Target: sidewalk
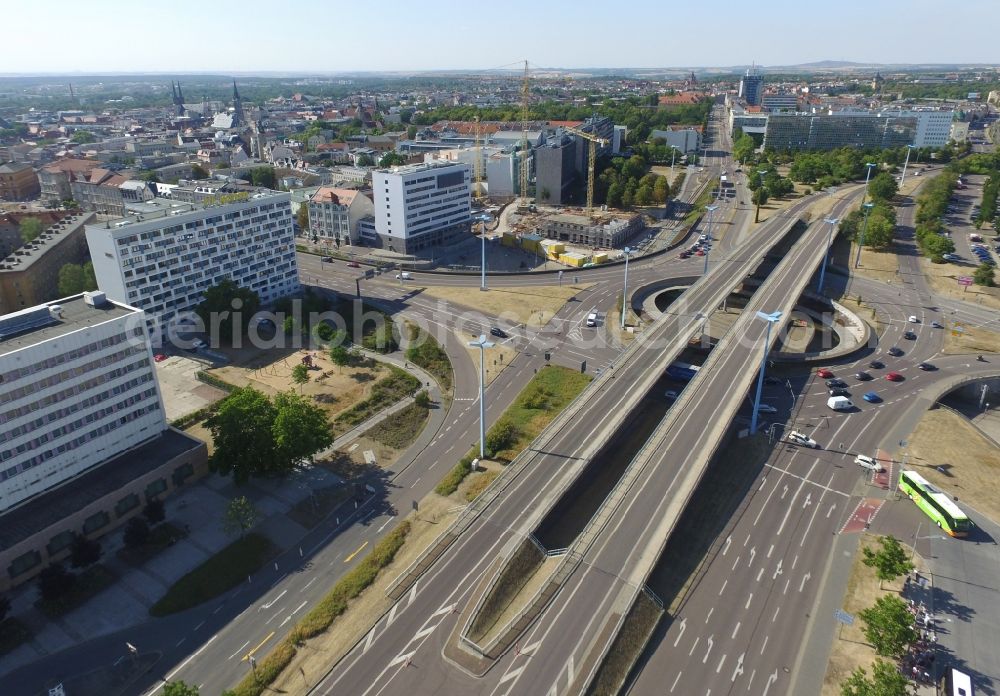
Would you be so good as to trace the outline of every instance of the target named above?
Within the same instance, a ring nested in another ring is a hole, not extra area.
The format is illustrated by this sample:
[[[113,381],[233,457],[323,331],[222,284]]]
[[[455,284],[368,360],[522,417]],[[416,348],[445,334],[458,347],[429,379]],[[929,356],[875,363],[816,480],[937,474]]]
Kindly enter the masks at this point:
[[[121,529],[102,538],[102,562],[118,579],[113,585],[83,605],[56,620],[50,620],[32,605],[37,598],[37,583],[29,582],[8,594],[12,604],[11,614],[25,622],[34,634],[32,640],[0,658],[0,674],[4,674],[44,656],[111,633],[150,621],[148,610],[176,580],[230,543],[233,539],[222,532],[222,519],[227,503],[234,497],[245,495],[257,506],[260,518],[255,528],[283,550],[292,549],[311,531],[288,518],[286,513],[316,490],[344,484],[340,477],[319,466],[298,471],[282,481],[254,480],[237,487],[230,478],[210,475],[166,500],[166,521],[189,534],[140,567],[134,567],[118,559],[117,552],[123,546]],[[407,463],[428,445],[444,422],[447,409],[436,381],[429,374],[405,360],[402,353],[383,355],[364,351],[367,356],[406,370],[422,381],[437,407],[431,409],[427,424],[418,438],[401,456],[395,468]],[[369,428],[413,402],[411,397],[394,404],[337,439],[329,451],[347,446]]]

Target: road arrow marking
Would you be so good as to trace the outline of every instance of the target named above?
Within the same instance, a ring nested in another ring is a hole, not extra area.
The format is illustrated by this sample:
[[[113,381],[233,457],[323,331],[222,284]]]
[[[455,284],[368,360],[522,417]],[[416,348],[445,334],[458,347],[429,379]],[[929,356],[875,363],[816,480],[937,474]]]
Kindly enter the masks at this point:
[[[727,538],[726,538],[722,555],[725,556],[728,551],[729,547],[731,543],[731,536],[727,536]]]
[[[705,655],[703,659],[703,663],[706,663],[709,655],[713,647],[714,643],[714,634],[707,639],[708,646]]]
[[[748,565],[752,565],[756,554],[756,550],[754,546],[750,551],[750,560]]]
[[[807,506],[811,505],[811,493],[807,493],[807,496],[803,504],[803,508],[807,507]]]
[[[776,580],[777,576],[782,574],[782,560],[779,560],[775,571],[772,577],[772,580]]]
[[[742,675],[744,672],[743,665],[745,653],[741,653],[738,658],[737,664],[732,674],[731,678],[731,682],[735,681],[736,677]]]
[[[789,490],[789,487],[786,483],[783,488],[783,493],[782,491],[781,499],[783,500],[786,496]]]
[[[775,670],[769,677],[762,696],[767,696],[770,686],[777,681],[777,670]]]
[[[802,592],[805,584],[811,577],[811,573],[806,573],[803,577],[801,582],[800,585],[799,592]]]
[[[681,620],[679,627],[680,629],[676,639],[675,640],[673,645],[675,648],[678,644],[683,634],[686,629],[686,617]]]

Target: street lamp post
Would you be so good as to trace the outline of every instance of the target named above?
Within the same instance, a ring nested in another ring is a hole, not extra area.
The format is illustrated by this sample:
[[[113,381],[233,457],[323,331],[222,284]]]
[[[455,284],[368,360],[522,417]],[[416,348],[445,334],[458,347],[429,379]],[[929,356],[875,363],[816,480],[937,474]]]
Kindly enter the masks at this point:
[[[480,459],[485,459],[485,349],[494,347],[495,344],[487,340],[485,335],[480,335],[476,341],[469,342],[468,346],[480,348],[480,385],[479,394],[480,416]]]
[[[900,183],[899,188],[902,189],[905,179],[908,163],[909,158],[912,151],[917,146],[908,143],[906,157],[904,161],[904,165],[900,179]]]
[[[834,227],[838,223],[838,218],[826,218],[823,220],[831,226],[828,235],[828,241],[826,247],[823,264],[820,270],[820,275],[818,280],[817,293],[822,294],[826,268],[829,262],[830,249],[832,245],[832,235]]]
[[[860,264],[861,251],[864,244],[865,235],[867,227],[867,223],[870,210],[874,207],[873,203],[867,202],[862,204],[862,208],[864,209],[864,217],[862,229],[860,235],[854,268],[858,268]]]
[[[627,246],[622,250],[625,257],[623,296],[621,316],[621,329],[624,330],[625,326],[627,303],[628,262],[630,254],[632,250]]]
[[[877,167],[877,163],[866,163],[865,165],[867,169],[865,182],[865,186],[863,196],[862,203],[864,203],[867,197],[868,188],[870,176],[873,168]]]
[[[672,155],[671,162],[671,184],[673,181],[674,169],[674,165],[677,147],[671,144]]]
[[[480,224],[481,242],[481,285],[480,290],[484,291],[488,290],[486,282],[486,238],[485,234],[486,230],[486,223],[488,216],[484,214],[476,217]]]
[[[753,409],[750,428],[750,435],[754,435],[757,431],[758,413],[764,380],[770,339],[770,334],[772,326],[780,320],[782,315],[782,311],[777,311],[770,313],[757,311],[755,316],[767,322],[766,333],[760,370],[758,376],[757,389]]]
[[[707,233],[711,241],[712,238],[712,225],[713,215],[715,211],[719,207],[716,203],[712,205],[706,206],[709,216],[707,228]],[[705,248],[704,251],[704,269],[703,273],[707,274],[708,270],[709,254],[709,249]]]

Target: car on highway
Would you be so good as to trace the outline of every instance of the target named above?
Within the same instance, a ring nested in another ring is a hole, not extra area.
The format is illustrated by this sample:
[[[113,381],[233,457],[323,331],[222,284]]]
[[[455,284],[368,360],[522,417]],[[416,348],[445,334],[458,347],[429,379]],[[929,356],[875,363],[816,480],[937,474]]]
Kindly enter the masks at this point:
[[[777,408],[771,405],[765,403],[761,403],[758,407],[758,413],[772,414],[776,414],[778,412]]]
[[[848,389],[841,387],[836,387],[828,390],[828,395],[832,397],[841,396],[850,396],[850,393]]]
[[[886,374],[885,378],[890,381],[894,382],[898,382],[903,381],[904,377],[899,373],[894,371]]]
[[[867,455],[860,454],[855,457],[854,463],[862,468],[877,474],[882,471],[881,465],[873,458]]]
[[[867,372],[863,371],[859,371],[859,372],[855,374],[855,378],[860,381],[870,381],[873,377]]]
[[[870,391],[865,393],[862,397],[864,401],[871,403],[878,403],[882,401],[881,397],[874,391]]]
[[[923,371],[935,371],[937,368],[933,364],[925,362],[920,362],[917,367]]]
[[[820,448],[817,442],[803,433],[802,432],[793,430],[788,434],[787,439],[791,442],[811,448]]]
[[[817,376],[824,379],[833,378],[834,376],[833,372],[826,368],[822,368],[817,371]]]
[[[904,355],[904,351],[898,347],[894,346],[888,349],[888,354],[894,357],[899,357]]]
[[[943,325],[939,322],[934,320],[931,324],[932,328],[938,329],[942,329]]]
[[[883,369],[885,366],[883,362],[876,360],[872,360],[874,361],[869,362],[868,367],[872,369]]]
[[[913,331],[905,331],[904,334],[904,338],[908,340],[916,340],[917,336],[916,335]]]
[[[503,330],[499,327],[490,327],[490,335],[501,338],[507,338],[508,334]]]
[[[678,397],[678,392],[674,390],[667,390],[664,395],[666,399],[671,400],[676,400]]]
[[[837,378],[833,378],[826,381],[826,388],[842,388],[847,387],[847,383],[841,379]]]

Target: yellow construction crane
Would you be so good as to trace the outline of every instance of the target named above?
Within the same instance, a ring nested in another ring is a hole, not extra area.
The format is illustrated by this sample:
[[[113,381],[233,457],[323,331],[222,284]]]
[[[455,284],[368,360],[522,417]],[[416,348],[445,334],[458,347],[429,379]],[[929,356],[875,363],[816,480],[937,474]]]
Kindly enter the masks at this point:
[[[564,126],[566,130],[571,133],[589,141],[588,175],[587,190],[587,199],[586,210],[589,215],[593,207],[594,180],[595,176],[596,150],[598,144],[604,146],[608,144],[608,140],[592,133],[568,126]]]
[[[520,195],[526,206],[530,203],[528,199],[529,172],[528,145],[528,130],[530,91],[528,60],[525,60],[521,91],[521,113],[522,129],[520,173]]]

